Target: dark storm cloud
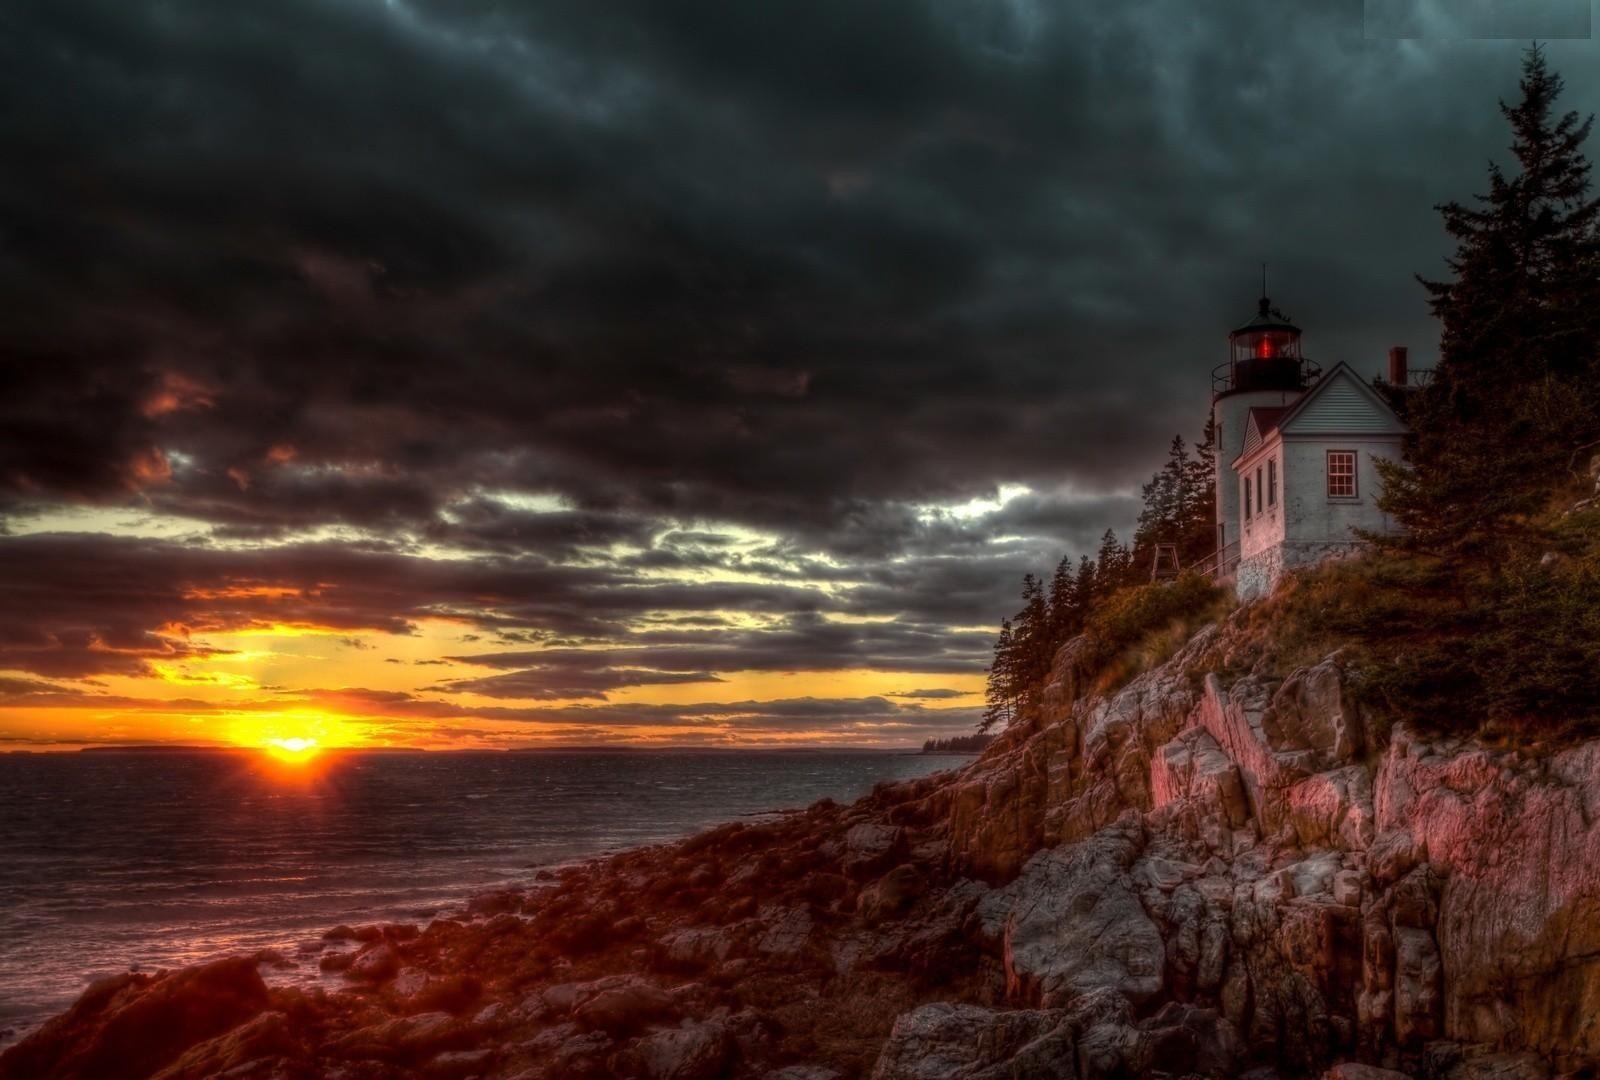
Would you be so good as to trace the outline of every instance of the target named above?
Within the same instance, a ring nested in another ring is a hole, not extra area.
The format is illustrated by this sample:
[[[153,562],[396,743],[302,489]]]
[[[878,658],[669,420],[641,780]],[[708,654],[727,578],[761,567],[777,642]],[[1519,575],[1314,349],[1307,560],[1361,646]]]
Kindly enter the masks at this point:
[[[1398,321],[1425,332],[1409,270],[1434,265],[1440,244],[1427,204],[1470,185],[1484,150],[1427,156],[1427,148],[1494,124],[1489,105],[1441,117],[1478,64],[1422,64],[1391,44],[1365,42],[1351,11],[1248,3],[1178,13],[1168,5],[880,4],[438,6],[284,3],[247,13],[213,5],[28,5],[9,16],[7,153],[5,283],[17,306],[10,400],[27,405],[33,438],[9,440],[5,474],[15,491],[117,492],[153,446],[187,451],[198,464],[160,498],[203,515],[423,521],[468,480],[558,486],[588,503],[757,521],[837,523],[852,499],[962,495],[997,477],[1124,483],[1139,475],[1170,429],[1197,427],[1216,336],[1248,306],[1254,258],[1266,255],[1322,342],[1365,342],[1370,357]],[[253,475],[280,443],[312,462],[381,462],[394,472],[240,492],[227,471]],[[209,404],[145,417],[154,373],[173,370],[212,390]]]
[[[558,661],[538,657],[541,662],[508,675],[446,683],[432,689],[453,693],[474,693],[495,698],[530,700],[604,699],[609,691],[630,687],[721,682],[720,678],[708,671],[665,671],[636,666],[614,666],[604,663],[604,650],[596,650],[579,657],[564,654]],[[649,662],[658,664],[660,658],[648,657]]]
[[[205,652],[186,643],[190,635],[276,625],[306,625],[328,630],[410,634],[420,618],[444,618],[501,631],[532,632],[532,637],[621,634],[634,618],[655,610],[698,605],[727,610],[780,613],[822,605],[823,594],[801,587],[717,582],[699,586],[641,582],[609,569],[557,565],[534,558],[439,560],[325,544],[237,551],[97,535],[49,534],[6,539],[0,568],[0,668],[60,676],[143,672],[151,660],[178,660]]]
[[[848,605],[804,584],[680,583],[636,579],[614,568],[559,565],[532,557],[439,560],[325,543],[238,551],[96,535],[47,534],[6,539],[0,549],[0,668],[51,676],[148,673],[152,662],[174,663],[211,654],[189,639],[213,633],[282,625],[406,635],[420,619],[441,618],[494,631],[504,640],[550,643],[554,648],[448,658],[520,671],[496,684],[490,678],[456,688],[517,697],[592,696],[623,686],[712,681],[716,671],[882,667],[927,672],[974,671],[988,646],[987,632],[953,631],[939,622],[833,622],[823,615]],[[681,609],[744,613],[768,620],[761,629],[705,628],[650,617]],[[626,647],[600,652],[558,647],[569,640],[622,642]]]
[[[1197,434],[1225,329],[1252,311],[1257,261],[1271,262],[1274,296],[1307,327],[1309,352],[1371,371],[1388,343],[1409,340],[1425,364],[1434,339],[1412,271],[1437,272],[1446,243],[1429,206],[1481,187],[1482,161],[1506,142],[1492,97],[1514,91],[1515,44],[1369,42],[1349,5],[987,2],[491,3],[286,0],[255,6],[100,2],[11,4],[0,17],[0,515],[7,605],[0,617],[0,666],[52,676],[137,671],[188,655],[182,632],[297,619],[340,630],[403,633],[428,615],[453,616],[509,643],[608,643],[638,654],[612,668],[549,669],[524,656],[476,684],[602,694],[621,679],[872,664],[932,673],[977,670],[986,646],[974,632],[1014,606],[1015,579],[1133,523],[1133,487],[1159,462],[1171,433]],[[356,530],[359,547],[295,543],[260,553],[14,535],[35,516],[70,501],[197,520],[214,541],[302,539],[320,525]],[[1594,108],[1599,83],[1588,43],[1553,43],[1574,107]],[[927,505],[994,497],[1003,483],[1033,488],[988,512],[940,515]],[[443,566],[408,557],[440,547],[474,558]],[[771,617],[768,630],[727,625],[727,611]],[[248,596],[251,582],[293,586],[292,596]],[[822,614],[887,617],[894,623],[832,623]],[[761,531],[756,547],[723,531],[730,523]]]
[[[501,669],[516,669],[514,674],[446,683],[450,690],[518,697],[501,689],[548,677],[546,672],[601,664],[614,669],[648,668],[663,672],[696,671],[818,671],[868,669],[937,673],[969,673],[980,668],[993,640],[988,631],[955,631],[940,623],[917,624],[904,621],[873,623],[834,622],[815,614],[792,615],[773,625],[755,629],[641,631],[618,638],[623,644],[603,651],[550,649],[510,651],[451,656],[458,663]]]

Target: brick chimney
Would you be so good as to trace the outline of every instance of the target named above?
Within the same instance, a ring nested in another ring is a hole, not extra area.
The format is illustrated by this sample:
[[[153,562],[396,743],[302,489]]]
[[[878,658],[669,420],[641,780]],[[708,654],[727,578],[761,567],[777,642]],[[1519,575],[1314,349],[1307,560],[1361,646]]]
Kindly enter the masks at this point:
[[[1406,346],[1393,346],[1388,351],[1388,370],[1387,379],[1392,385],[1404,387],[1408,382],[1408,371],[1407,358],[1408,350]]]

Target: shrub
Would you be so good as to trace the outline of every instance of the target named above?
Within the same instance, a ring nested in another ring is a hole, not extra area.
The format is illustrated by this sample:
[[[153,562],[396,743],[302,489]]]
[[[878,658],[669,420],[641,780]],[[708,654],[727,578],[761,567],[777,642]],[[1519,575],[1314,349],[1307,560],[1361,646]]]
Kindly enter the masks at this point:
[[[1195,574],[1185,574],[1171,582],[1124,587],[1100,602],[1088,617],[1083,631],[1091,646],[1085,660],[1086,668],[1097,673],[1095,687],[1102,692],[1167,659],[1187,640],[1197,627],[1218,617],[1228,603],[1228,594],[1207,579]]]
[[[1292,574],[1272,597],[1243,612],[1242,625],[1254,638],[1251,660],[1280,676],[1344,648],[1358,694],[1385,716],[1425,730],[1528,736],[1550,735],[1593,726],[1600,717],[1600,552],[1595,521],[1574,520],[1559,526],[1561,555],[1523,554],[1482,572],[1469,573],[1436,559],[1398,553],[1377,553]]]

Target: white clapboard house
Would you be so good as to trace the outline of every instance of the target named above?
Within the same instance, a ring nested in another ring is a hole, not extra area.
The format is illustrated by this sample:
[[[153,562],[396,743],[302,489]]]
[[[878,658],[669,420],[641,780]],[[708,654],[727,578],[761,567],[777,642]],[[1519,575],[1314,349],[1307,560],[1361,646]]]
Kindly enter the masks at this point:
[[[1350,551],[1359,541],[1356,530],[1380,533],[1394,526],[1376,504],[1381,482],[1375,464],[1378,458],[1400,459],[1405,428],[1400,419],[1372,387],[1343,362],[1324,372],[1301,354],[1301,331],[1262,297],[1257,317],[1229,334],[1230,359],[1214,371],[1212,413],[1216,428],[1216,462],[1218,554],[1212,565],[1220,578],[1232,578],[1241,600],[1269,593],[1286,570]],[[1405,348],[1390,350],[1388,380],[1399,385],[1407,383]]]

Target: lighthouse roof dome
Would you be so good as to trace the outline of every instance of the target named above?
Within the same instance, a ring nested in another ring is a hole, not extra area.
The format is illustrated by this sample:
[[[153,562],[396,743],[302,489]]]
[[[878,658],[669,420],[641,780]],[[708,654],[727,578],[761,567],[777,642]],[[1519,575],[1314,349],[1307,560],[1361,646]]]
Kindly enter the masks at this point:
[[[1288,317],[1272,306],[1268,297],[1262,296],[1258,303],[1258,312],[1254,317],[1231,332],[1230,336],[1267,330],[1275,330],[1288,331],[1298,335],[1302,330],[1289,321]]]

